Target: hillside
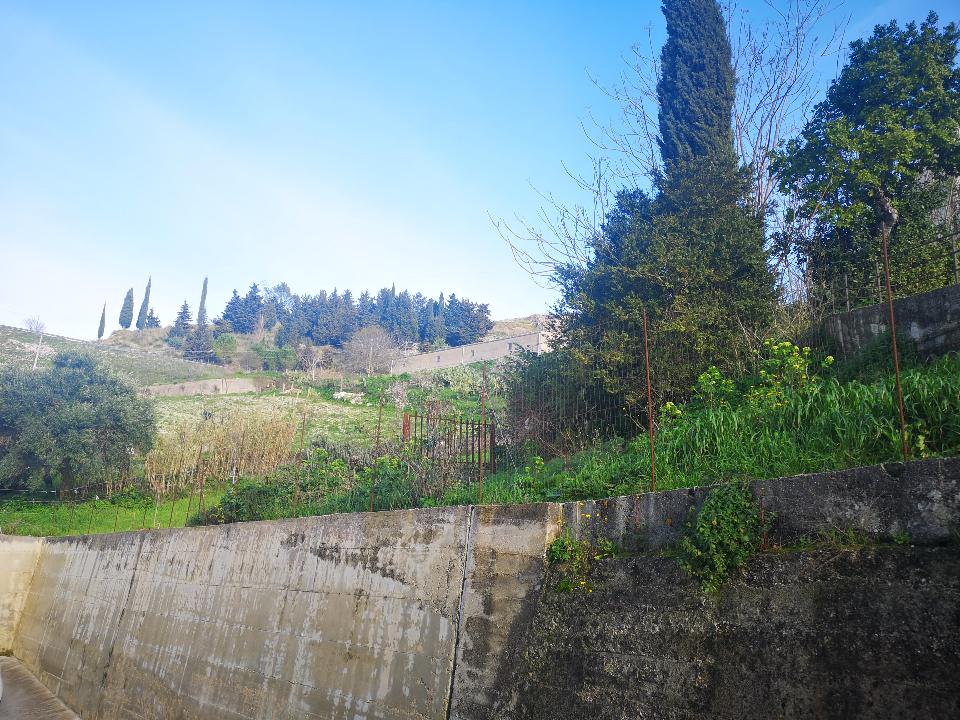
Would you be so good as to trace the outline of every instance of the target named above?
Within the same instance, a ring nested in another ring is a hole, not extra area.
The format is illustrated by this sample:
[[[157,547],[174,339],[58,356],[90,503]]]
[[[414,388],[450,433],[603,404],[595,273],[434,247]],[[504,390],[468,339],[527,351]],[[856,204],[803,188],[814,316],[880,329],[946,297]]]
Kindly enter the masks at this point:
[[[39,364],[48,366],[55,353],[62,351],[79,351],[91,354],[133,384],[138,386],[222,377],[227,374],[224,369],[213,365],[189,362],[159,350],[154,350],[149,338],[144,338],[148,344],[148,349],[120,341],[99,343],[72,339],[54,335],[44,335],[40,351]],[[0,366],[16,366],[28,368],[32,366],[37,346],[37,336],[23,329],[0,325]]]
[[[543,329],[547,320],[547,316],[542,314],[536,314],[530,316],[517,318],[500,320],[494,321],[494,326],[491,330],[483,339],[485,341],[496,340],[531,333],[537,330]]]

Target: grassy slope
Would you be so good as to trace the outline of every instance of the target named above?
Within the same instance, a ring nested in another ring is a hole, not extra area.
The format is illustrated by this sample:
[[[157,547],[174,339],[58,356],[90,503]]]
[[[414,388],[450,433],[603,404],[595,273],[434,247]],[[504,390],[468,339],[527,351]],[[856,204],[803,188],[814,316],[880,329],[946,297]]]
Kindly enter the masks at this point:
[[[191,499],[187,497],[163,501],[158,504],[151,503],[143,507],[125,507],[102,500],[92,500],[74,503],[68,502],[5,501],[0,503],[0,531],[7,534],[39,536],[57,536],[116,532],[163,527],[184,527],[187,518],[188,505],[192,516],[199,507],[199,493]],[[216,504],[222,497],[225,490],[218,488],[208,488],[204,494],[204,507]]]
[[[327,400],[313,393],[297,395],[272,393],[157,398],[158,419],[161,431],[168,430],[178,425],[200,420],[204,413],[220,416],[236,412],[290,416],[290,422],[300,423],[299,419],[305,412],[307,419],[307,442],[316,437],[322,437],[331,442],[346,442],[360,446],[372,446],[376,431],[378,408],[372,405],[353,405],[347,402]],[[384,409],[381,437],[391,438],[399,433],[397,415],[391,406]]]
[[[217,366],[188,362],[167,353],[145,351],[130,347],[128,343],[108,344],[73,340],[53,335],[45,335],[41,346],[40,363],[48,366],[56,352],[64,351],[77,351],[89,353],[136,386],[170,383],[226,376],[226,370]],[[37,336],[21,329],[0,325],[0,366],[31,367],[37,347]]]

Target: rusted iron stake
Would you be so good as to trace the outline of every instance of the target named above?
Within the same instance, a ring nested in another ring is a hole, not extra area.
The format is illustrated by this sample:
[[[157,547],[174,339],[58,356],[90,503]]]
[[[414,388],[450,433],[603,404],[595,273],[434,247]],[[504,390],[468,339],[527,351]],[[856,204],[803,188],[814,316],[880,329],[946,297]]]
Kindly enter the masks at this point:
[[[484,455],[484,447],[486,444],[485,402],[486,398],[487,376],[487,367],[484,362],[483,368],[481,392],[481,426],[479,436],[479,473],[478,496],[478,504],[483,504]]]
[[[377,424],[375,450],[373,460],[373,473],[371,481],[369,511],[374,512],[375,496],[375,491],[377,476],[377,462],[379,458],[381,436],[382,416],[385,398],[383,389],[381,391],[379,401],[378,419]]]
[[[909,458],[909,450],[906,432],[905,413],[902,389],[898,348],[896,332],[895,315],[889,268],[888,229],[886,221],[882,225],[882,238],[884,271],[889,317],[889,323],[895,374],[895,382],[898,406],[903,458],[906,462]]]
[[[651,492],[656,492],[655,467],[655,441],[652,398],[652,390],[648,336],[648,325],[646,308],[644,308],[642,316],[643,322],[644,345],[646,372],[647,398],[648,430],[650,448],[651,468]]]

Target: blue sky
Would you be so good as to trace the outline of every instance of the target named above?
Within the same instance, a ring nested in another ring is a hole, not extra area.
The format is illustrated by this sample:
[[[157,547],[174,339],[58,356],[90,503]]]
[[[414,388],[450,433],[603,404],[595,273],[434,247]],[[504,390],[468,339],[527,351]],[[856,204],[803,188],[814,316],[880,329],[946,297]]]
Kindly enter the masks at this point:
[[[350,288],[356,292],[395,284],[430,295],[451,291],[489,304],[495,318],[543,312],[554,297],[517,267],[489,217],[535,219],[541,202],[535,187],[570,203],[584,199],[564,168],[586,171],[592,147],[580,126],[590,115],[615,122],[618,109],[593,83],[613,84],[625,69],[624,59],[650,26],[657,46],[664,37],[658,2],[439,3],[197,2],[0,2],[0,323],[20,325],[27,316],[40,316],[52,332],[87,338],[95,336],[102,302],[107,301],[108,330],[114,328],[124,292],[133,285],[138,302],[149,274],[153,276],[152,304],[167,323],[185,298],[195,310],[203,277],[210,277],[209,310],[217,315],[234,287],[285,281],[297,292]],[[945,22],[956,17],[952,2],[854,2],[839,11],[851,16],[848,39],[867,34],[878,21],[919,19],[934,8]],[[744,0],[756,14],[765,12],[763,0]]]

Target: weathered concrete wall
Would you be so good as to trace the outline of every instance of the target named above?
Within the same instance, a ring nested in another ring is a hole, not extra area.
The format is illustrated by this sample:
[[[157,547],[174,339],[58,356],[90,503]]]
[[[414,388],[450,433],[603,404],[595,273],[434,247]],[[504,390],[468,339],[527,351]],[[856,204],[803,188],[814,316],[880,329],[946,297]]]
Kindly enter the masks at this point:
[[[398,374],[441,369],[485,361],[497,360],[523,350],[538,353],[549,351],[549,342],[546,334],[540,331],[522,335],[472,344],[399,358],[391,362],[391,374]]]
[[[524,639],[524,652],[511,661],[517,666],[514,702],[497,716],[503,720],[622,720],[626,718],[676,718],[704,720],[839,719],[960,718],[960,545],[936,547],[879,547],[760,554],[749,562],[744,577],[728,582],[716,595],[705,595],[670,557],[639,557],[599,561],[591,575],[591,592],[556,593],[554,576],[545,586],[533,627]]]
[[[269,378],[252,377],[248,378],[224,378],[193,381],[178,383],[147,386],[141,389],[141,393],[146,396],[157,397],[207,395],[260,392],[276,386],[276,382]]]
[[[12,649],[14,637],[29,590],[43,541],[39,538],[7,536],[0,535],[0,653],[7,653]]]
[[[494,718],[783,717],[870,715],[863,707],[889,703],[889,688],[912,682],[921,709],[950,708],[943,678],[960,681],[956,619],[960,615],[957,552],[950,544],[960,520],[960,459],[898,464],[753,483],[766,512],[776,512],[771,540],[787,542],[828,529],[852,528],[879,541],[905,531],[922,549],[763,555],[751,562],[749,574],[715,597],[704,597],[668,558],[647,554],[600,564],[593,594],[556,594],[544,551],[565,524],[579,537],[609,537],[636,551],[655,551],[675,541],[689,510],[702,502],[708,490],[701,488],[583,503],[451,508],[345,515],[178,530],[48,539],[43,543],[12,651],[43,683],[86,719],[352,718],[489,720]],[[749,695],[758,711],[738,712],[736,686],[755,684],[758,672],[766,685]],[[0,537],[0,559],[15,541]],[[887,622],[897,641],[879,637]],[[850,670],[851,652],[863,658]]]
[[[469,510],[463,507],[442,510],[337,516],[280,522],[49,540],[44,546],[13,653],[68,705],[86,718],[404,718],[442,718],[446,715]]]
[[[895,300],[894,311],[898,334],[907,335],[916,342],[919,352],[924,355],[939,355],[960,350],[960,285],[955,285],[922,294]],[[875,338],[888,331],[888,308],[886,304],[879,304],[828,317],[823,324],[823,331],[836,345],[842,354],[851,355]]]

